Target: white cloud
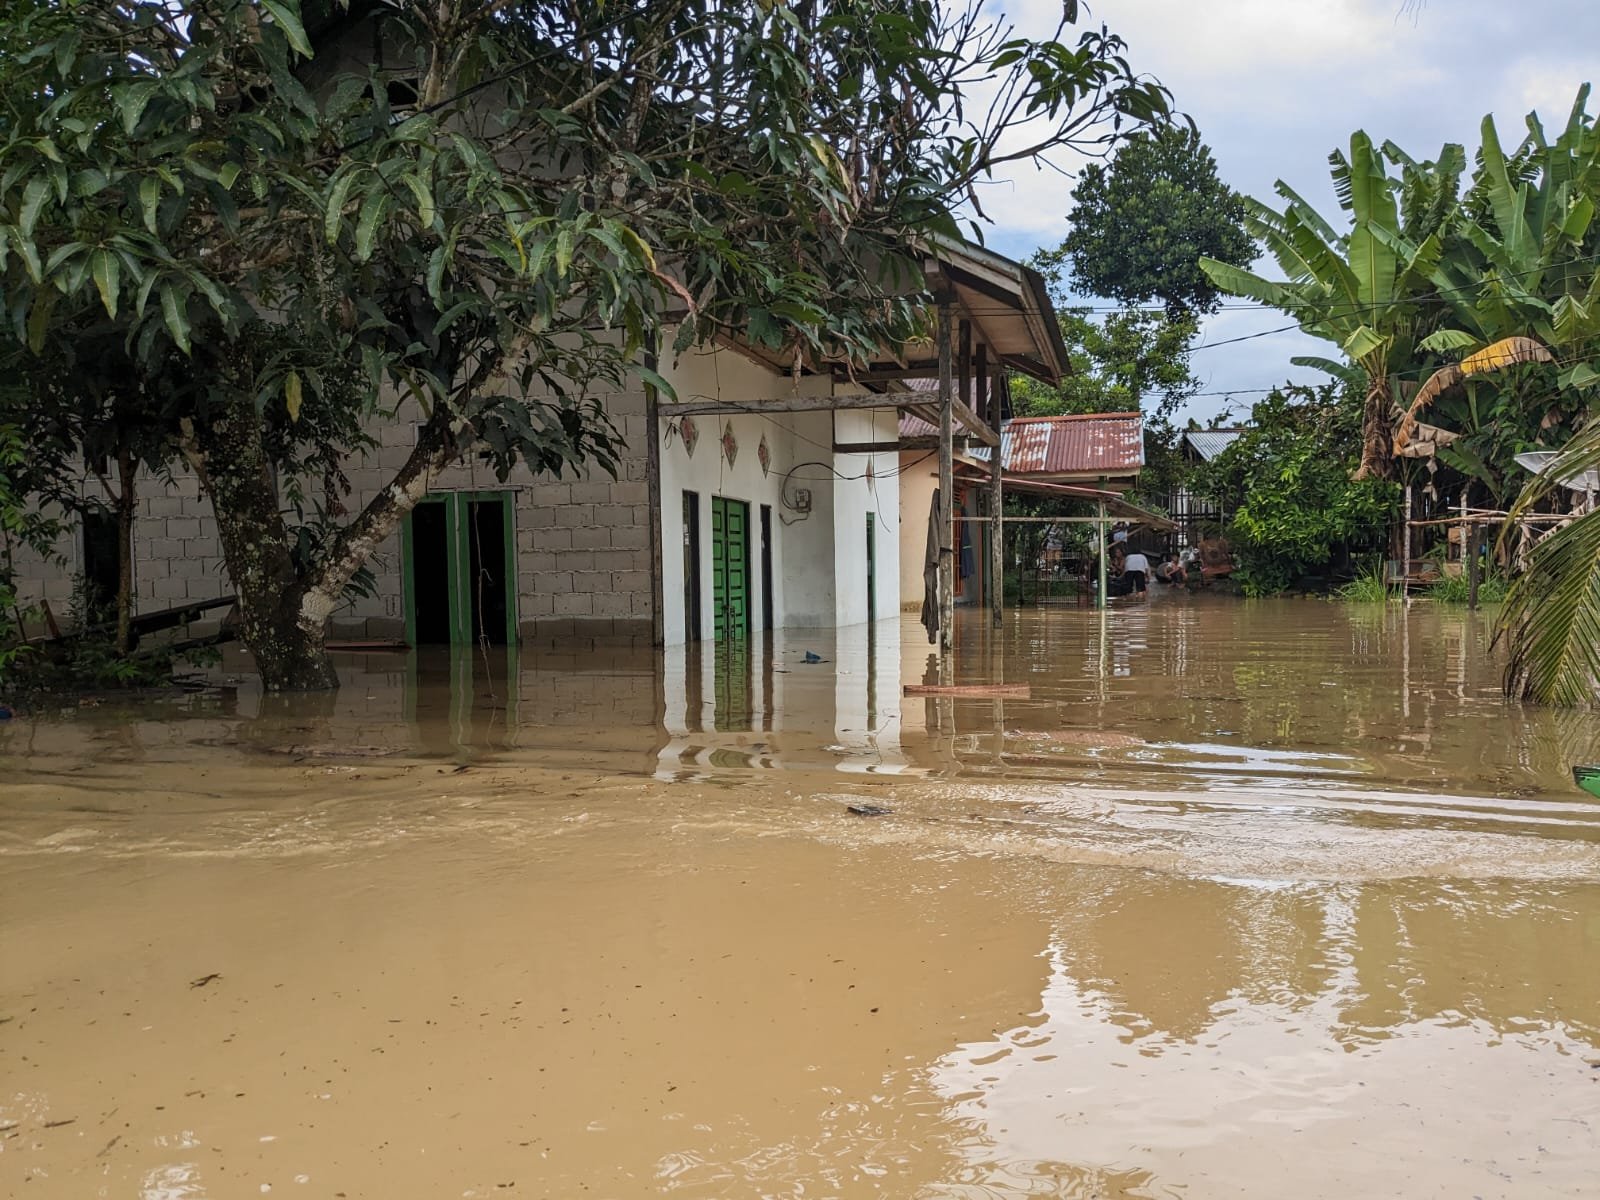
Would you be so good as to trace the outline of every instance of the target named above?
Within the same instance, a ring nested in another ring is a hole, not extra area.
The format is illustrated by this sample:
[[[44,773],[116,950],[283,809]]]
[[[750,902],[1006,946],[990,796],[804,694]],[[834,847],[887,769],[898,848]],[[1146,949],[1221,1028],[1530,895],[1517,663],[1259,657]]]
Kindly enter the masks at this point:
[[[1177,105],[1194,117],[1216,156],[1223,179],[1241,191],[1271,201],[1274,180],[1284,178],[1330,216],[1337,212],[1327,168],[1328,152],[1347,145],[1352,130],[1365,129],[1377,140],[1392,139],[1416,155],[1432,157],[1444,141],[1463,142],[1472,153],[1483,114],[1494,111],[1503,140],[1513,143],[1522,137],[1524,113],[1537,107],[1552,133],[1564,122],[1579,82],[1600,79],[1600,1],[1546,0],[1510,6],[1499,0],[1228,0],[1090,0],[1089,21],[1102,22],[1127,39],[1129,62],[1172,88]],[[1017,257],[1060,242],[1067,232],[1071,182],[1058,174],[1017,164],[979,196],[994,225],[985,235],[992,246]],[[1327,348],[1300,334],[1275,335],[1196,353],[1193,365],[1211,390],[1268,387],[1293,377],[1312,383],[1321,376],[1289,366],[1291,355],[1327,353]],[[998,4],[1026,35],[1046,36],[1060,17],[1060,0],[999,0]],[[1212,341],[1286,322],[1278,313],[1220,313],[1204,331]]]

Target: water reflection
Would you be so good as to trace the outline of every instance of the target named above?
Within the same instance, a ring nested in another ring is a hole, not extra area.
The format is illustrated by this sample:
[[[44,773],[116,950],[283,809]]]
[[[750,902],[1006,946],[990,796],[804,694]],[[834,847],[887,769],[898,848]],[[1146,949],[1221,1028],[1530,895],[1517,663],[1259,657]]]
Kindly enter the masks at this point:
[[[947,1054],[931,1071],[932,1084],[971,1131],[969,1176],[983,1196],[1034,1194],[1018,1181],[1064,1161],[1101,1182],[1100,1196],[1336,1196],[1391,1194],[1396,1180],[1426,1180],[1439,1195],[1579,1196],[1600,1147],[1592,1074],[1600,1039],[1600,886],[1559,889],[1433,882],[1283,888],[1100,872],[1083,875],[1055,914],[1039,1008],[1023,1022]]]

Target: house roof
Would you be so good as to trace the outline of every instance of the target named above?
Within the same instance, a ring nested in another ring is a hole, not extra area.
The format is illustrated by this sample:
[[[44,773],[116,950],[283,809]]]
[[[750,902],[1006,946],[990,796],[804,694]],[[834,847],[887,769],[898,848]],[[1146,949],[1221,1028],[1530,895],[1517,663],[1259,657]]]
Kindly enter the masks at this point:
[[[1196,452],[1203,461],[1211,461],[1220,454],[1244,432],[1240,427],[1231,429],[1195,430],[1187,431],[1184,435],[1185,442]]]
[[[1142,418],[1139,412],[1018,418],[1005,423],[1002,433],[1002,462],[1005,473],[1022,476],[1095,478],[1136,476],[1144,464]],[[935,436],[938,428],[917,415],[901,415],[899,430],[901,438]],[[965,454],[974,460],[989,461],[989,448],[970,444]]]

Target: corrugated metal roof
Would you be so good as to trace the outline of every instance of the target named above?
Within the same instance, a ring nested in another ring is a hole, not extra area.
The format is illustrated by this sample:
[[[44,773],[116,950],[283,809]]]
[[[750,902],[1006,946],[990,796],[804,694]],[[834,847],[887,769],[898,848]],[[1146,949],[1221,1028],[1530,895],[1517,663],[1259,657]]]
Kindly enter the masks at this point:
[[[1136,474],[1144,464],[1142,418],[1137,412],[1014,419],[1005,426],[1002,440],[1004,469],[1015,474],[1120,476]]]
[[[1217,430],[1195,430],[1187,431],[1184,436],[1186,441],[1204,461],[1211,461],[1219,455],[1240,436],[1243,430],[1239,429],[1219,429]]]
[[[1136,412],[1013,419],[1004,425],[1002,437],[1004,471],[1021,475],[1129,476],[1137,473],[1144,464],[1142,417]],[[903,413],[898,422],[901,437],[925,437],[938,434],[938,428],[913,414]],[[988,462],[989,448],[970,442],[966,456]]]

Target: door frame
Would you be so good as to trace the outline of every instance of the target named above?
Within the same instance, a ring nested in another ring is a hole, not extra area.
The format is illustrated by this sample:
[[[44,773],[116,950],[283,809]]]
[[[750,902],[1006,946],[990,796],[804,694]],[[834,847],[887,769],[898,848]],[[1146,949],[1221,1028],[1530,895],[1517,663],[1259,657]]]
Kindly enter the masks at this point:
[[[445,508],[450,640],[451,645],[472,644],[472,596],[470,586],[470,545],[465,537],[471,504],[499,501],[503,508],[503,539],[507,622],[506,645],[515,645],[518,640],[518,573],[515,520],[515,490],[437,492],[424,496],[417,504],[443,504]],[[413,538],[412,513],[408,511],[402,525],[402,577],[406,643],[416,647],[416,628],[414,566],[416,553]]]

